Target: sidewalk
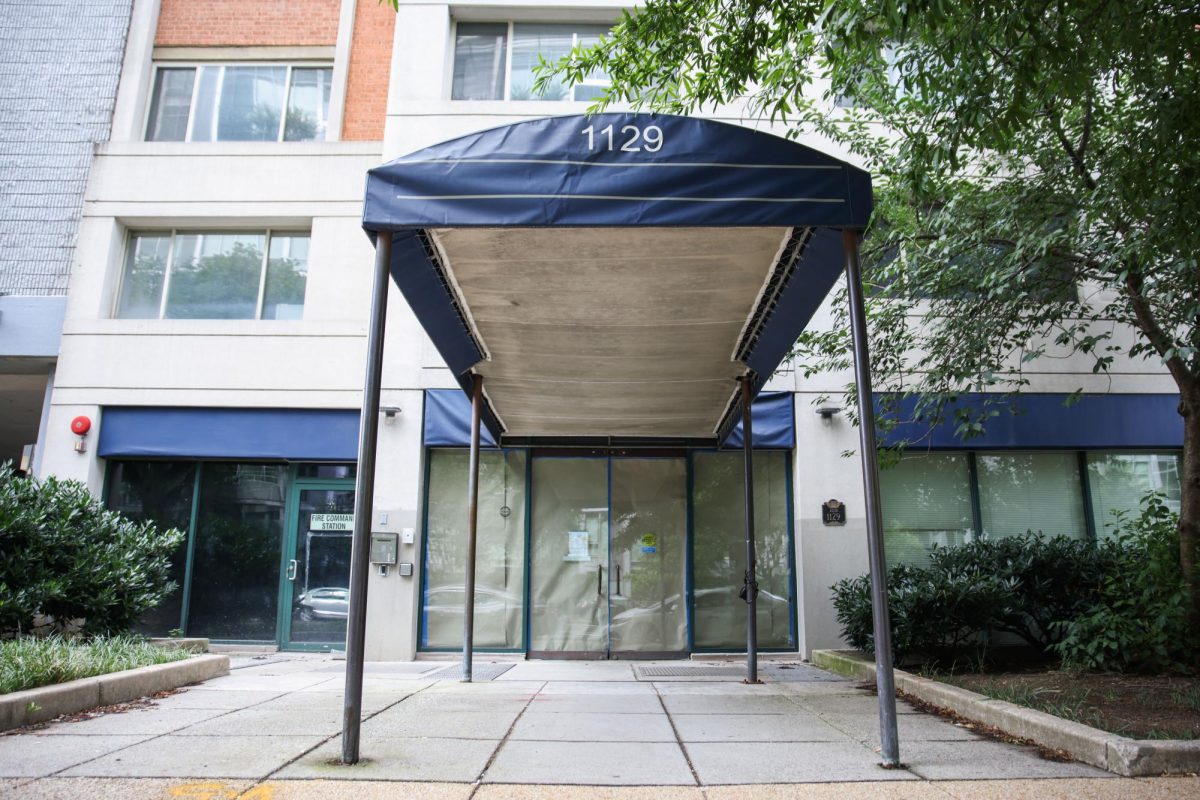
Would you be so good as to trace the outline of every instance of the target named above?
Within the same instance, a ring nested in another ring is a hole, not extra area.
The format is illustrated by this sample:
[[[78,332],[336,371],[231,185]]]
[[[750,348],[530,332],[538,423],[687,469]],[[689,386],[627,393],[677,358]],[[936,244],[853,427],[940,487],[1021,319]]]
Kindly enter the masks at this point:
[[[291,798],[371,797],[494,800],[544,797],[647,800],[811,797],[816,798],[1143,798],[1200,797],[1197,778],[1127,780],[1081,764],[1047,761],[1031,748],[1000,743],[900,704],[902,770],[884,770],[878,765],[876,699],[852,683],[806,665],[763,664],[761,686],[742,685],[739,665],[689,662],[476,662],[477,683],[461,684],[453,664],[426,662],[367,665],[361,765],[339,765],[343,664],[325,657],[289,656],[238,660],[232,673],[132,710],[53,724],[0,737],[0,796],[20,798],[200,798],[210,800],[287,800]]]

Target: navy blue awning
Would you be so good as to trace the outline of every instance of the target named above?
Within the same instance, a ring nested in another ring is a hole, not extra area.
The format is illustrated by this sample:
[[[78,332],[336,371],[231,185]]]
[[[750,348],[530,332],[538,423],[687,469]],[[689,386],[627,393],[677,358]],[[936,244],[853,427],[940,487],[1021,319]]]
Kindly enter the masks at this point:
[[[946,421],[936,425],[919,422],[902,422],[886,435],[880,434],[880,446],[890,446],[906,440],[912,449],[1179,449],[1183,443],[1183,421],[1177,411],[1179,397],[1172,394],[1084,394],[1073,404],[1067,405],[1069,395],[1060,393],[1017,395],[995,409],[1000,413],[986,421],[984,435],[963,440],[955,433],[954,408],[982,410],[988,397],[980,394],[964,394],[948,409]],[[899,419],[910,419],[916,402],[915,398],[902,398],[899,404]],[[876,398],[876,409],[879,414],[882,398]]]
[[[471,406],[469,398],[459,390],[434,389],[425,391],[423,442],[427,447],[465,447],[470,445]],[[794,396],[791,392],[762,392],[752,404],[753,446],[757,449],[791,449],[795,447]],[[742,425],[740,421],[721,446],[728,448],[742,448]],[[496,441],[485,428],[481,433],[481,446],[496,447]]]
[[[104,407],[101,417],[97,453],[101,458],[192,458],[348,462],[357,460],[359,410],[334,409],[197,408],[189,407]]]
[[[786,355],[843,270],[841,229],[865,229],[873,207],[869,173],[799,143],[736,125],[672,115],[609,113],[528,120],[445,141],[369,171],[362,225],[372,237],[392,231],[391,275],[458,382],[468,391],[475,373],[484,377],[484,422],[494,437],[612,436],[726,440],[741,414],[736,379],[748,375],[757,394]]]

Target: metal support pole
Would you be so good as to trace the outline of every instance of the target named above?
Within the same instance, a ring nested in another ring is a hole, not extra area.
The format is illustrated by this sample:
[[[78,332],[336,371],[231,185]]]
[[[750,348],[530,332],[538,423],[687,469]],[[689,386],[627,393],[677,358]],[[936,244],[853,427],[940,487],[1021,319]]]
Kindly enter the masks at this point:
[[[882,533],[874,408],[864,301],[858,257],[858,231],[843,230],[843,243],[848,289],[854,368],[857,390],[861,458],[864,482],[876,673],[883,766],[888,767],[900,766],[891,639],[886,586],[886,565]]]
[[[751,413],[752,401],[752,378],[748,375],[740,379],[743,416],[744,492],[746,566],[743,591],[747,609],[747,670],[746,683],[755,684],[759,682],[757,674],[757,601],[755,525],[753,459],[753,437]]]
[[[359,749],[366,622],[366,606],[369,572],[370,535],[373,504],[382,365],[392,239],[391,232],[380,232],[377,238],[373,288],[367,343],[367,356],[359,435],[350,577],[350,592],[347,625],[342,756],[342,763],[355,765],[359,760]]]
[[[478,506],[478,483],[480,463],[480,433],[483,377],[474,374],[472,389],[472,414],[468,485],[468,516],[467,547],[464,602],[464,638],[463,647],[462,682],[468,683],[472,682],[473,637],[474,619]]]

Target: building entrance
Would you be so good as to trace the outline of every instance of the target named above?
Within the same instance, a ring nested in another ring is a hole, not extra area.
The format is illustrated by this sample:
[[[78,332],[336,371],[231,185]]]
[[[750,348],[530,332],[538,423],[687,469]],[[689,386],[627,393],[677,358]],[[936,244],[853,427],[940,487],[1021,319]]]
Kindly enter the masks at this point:
[[[283,594],[281,643],[287,649],[325,649],[344,646],[348,608],[351,537],[353,522],[354,490],[341,483],[300,485],[293,488],[294,523],[289,526],[284,577],[281,588]]]
[[[688,646],[687,577],[687,463],[683,455],[655,457],[584,457],[535,455],[532,464],[532,495],[530,581],[530,657],[552,658],[659,658],[685,655]]]

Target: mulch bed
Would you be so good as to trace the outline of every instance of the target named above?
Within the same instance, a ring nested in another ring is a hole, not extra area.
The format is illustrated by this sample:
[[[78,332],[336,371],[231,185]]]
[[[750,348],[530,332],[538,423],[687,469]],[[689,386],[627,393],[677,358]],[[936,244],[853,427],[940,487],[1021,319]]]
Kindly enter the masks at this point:
[[[1200,676],[1148,676],[1089,674],[1078,675],[1061,671],[1044,670],[985,674],[932,675],[937,680],[1135,739],[1200,739]]]

